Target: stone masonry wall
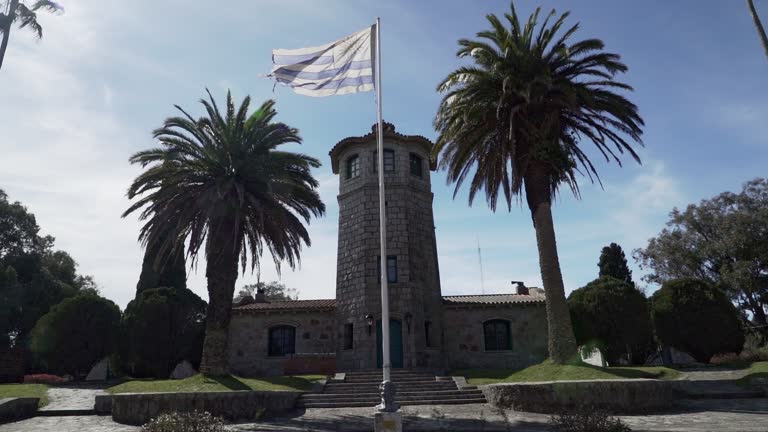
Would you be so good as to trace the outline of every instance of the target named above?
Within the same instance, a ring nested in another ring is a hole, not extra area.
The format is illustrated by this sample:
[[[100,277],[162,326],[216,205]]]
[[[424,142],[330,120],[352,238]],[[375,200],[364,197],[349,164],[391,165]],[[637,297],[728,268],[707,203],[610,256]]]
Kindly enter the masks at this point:
[[[445,354],[452,369],[479,368],[522,368],[543,361],[547,356],[547,329],[546,312],[544,302],[534,304],[516,304],[490,305],[486,307],[468,307],[446,306],[444,312],[445,326]],[[493,319],[509,320],[512,339],[512,351],[485,351],[483,323]]]
[[[325,354],[334,353],[335,349],[334,323],[335,319],[333,310],[309,311],[262,311],[255,312],[237,312],[233,314],[230,326],[230,368],[234,373],[246,376],[281,375],[284,371],[288,357],[269,357],[268,352],[268,337],[270,328],[280,325],[287,325],[295,327],[295,350],[297,355],[308,354]],[[322,358],[327,356],[317,356]]]
[[[442,365],[439,343],[442,326],[441,298],[437,262],[430,182],[429,155],[425,149],[404,139],[390,139],[385,135],[384,149],[395,151],[395,172],[385,172],[387,231],[387,255],[397,257],[398,282],[388,284],[391,317],[402,321],[403,335],[404,367],[438,367]],[[381,319],[380,272],[378,173],[374,171],[376,144],[375,138],[363,143],[349,144],[339,155],[339,232],[337,268],[337,360],[340,370],[376,368],[376,325],[369,331],[365,316],[371,314],[377,320]],[[354,155],[360,158],[360,176],[350,179],[346,179],[346,161]],[[354,348],[344,350],[343,329],[346,323],[353,323]],[[422,160],[422,177],[415,176],[410,173],[410,153],[416,153]],[[427,348],[425,344],[424,321],[432,322],[433,347]],[[410,329],[405,320],[406,314],[412,315]]]

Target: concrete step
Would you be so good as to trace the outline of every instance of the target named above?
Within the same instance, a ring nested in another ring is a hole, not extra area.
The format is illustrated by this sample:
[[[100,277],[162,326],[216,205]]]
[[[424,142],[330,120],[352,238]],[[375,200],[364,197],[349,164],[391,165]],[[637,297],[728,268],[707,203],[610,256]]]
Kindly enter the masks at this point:
[[[431,380],[417,379],[419,380],[394,381],[396,385],[406,385],[429,384],[454,384],[454,380],[448,380],[438,381],[433,379]],[[356,382],[352,381],[347,381],[339,382],[333,381],[335,382],[328,382],[327,385],[339,386],[368,385],[377,385],[381,384],[381,381],[360,381]]]
[[[331,386],[325,385],[327,386],[323,389],[323,393],[352,393],[356,394],[365,393],[379,393],[379,386],[377,385],[356,386],[346,387]],[[458,386],[454,385],[425,385],[403,386],[397,386],[397,392],[415,392],[424,391],[447,390],[458,390]]]
[[[476,397],[482,397],[483,393],[479,390],[454,390],[450,391],[413,392],[398,392],[395,399],[399,400],[432,399],[455,399],[469,396]],[[319,393],[315,394],[304,394],[300,396],[299,400],[304,401],[323,401],[346,400],[380,400],[380,395],[376,393],[357,394],[353,397],[347,394],[332,394]]]
[[[425,374],[430,374],[434,375],[436,371],[428,369],[391,369],[391,375],[397,375],[418,373]],[[382,369],[364,369],[360,370],[344,372],[345,374],[354,376],[355,375],[366,375],[377,374],[381,375],[383,373]]]
[[[93,409],[41,409],[36,412],[36,416],[56,417],[63,416],[87,416],[96,415],[96,411]]]
[[[426,381],[436,381],[435,376],[431,375],[415,375],[411,376],[394,376],[389,380],[396,383],[401,382]],[[374,377],[351,377],[347,376],[344,381],[348,383],[382,383],[382,376]]]
[[[398,402],[402,406],[424,405],[452,405],[475,404],[482,404],[487,403],[485,398],[475,397],[475,398],[431,400],[427,399]],[[340,402],[336,401],[332,402],[316,402],[306,403],[298,402],[296,406],[303,408],[336,408],[359,407],[373,407],[381,403],[378,401],[358,401]]]

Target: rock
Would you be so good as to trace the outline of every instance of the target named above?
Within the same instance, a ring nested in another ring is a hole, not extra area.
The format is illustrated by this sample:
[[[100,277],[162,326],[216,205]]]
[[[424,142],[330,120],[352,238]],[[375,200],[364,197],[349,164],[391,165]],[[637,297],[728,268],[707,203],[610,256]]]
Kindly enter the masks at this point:
[[[601,351],[597,348],[594,348],[590,353],[586,353],[582,349],[580,353],[581,355],[582,361],[588,364],[599,367],[604,367],[607,365]]]
[[[109,373],[109,361],[106,357],[93,366],[93,367],[86,377],[86,381],[94,381],[92,380],[102,381],[108,379]]]
[[[197,374],[197,372],[194,368],[188,361],[184,360],[177,365],[171,373],[170,378],[175,380],[188,378]]]

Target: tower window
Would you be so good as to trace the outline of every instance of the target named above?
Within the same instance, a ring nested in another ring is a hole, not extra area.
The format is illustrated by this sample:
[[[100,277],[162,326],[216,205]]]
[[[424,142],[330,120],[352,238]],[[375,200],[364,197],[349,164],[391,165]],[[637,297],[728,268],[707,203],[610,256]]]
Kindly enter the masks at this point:
[[[353,323],[347,323],[344,327],[344,348],[342,349],[348,350],[353,349]]]
[[[432,347],[432,338],[431,333],[432,329],[432,325],[431,321],[425,321],[424,325],[425,327],[425,341],[426,347]]]
[[[387,270],[387,283],[397,283],[398,281],[397,256],[387,256],[386,264]],[[377,280],[380,284],[381,276],[380,261],[380,256],[377,256],[377,270],[378,268],[377,276]]]
[[[512,350],[512,343],[510,331],[510,323],[506,320],[490,320],[483,324],[484,331],[485,349],[487,351],[495,351]]]
[[[269,356],[284,356],[295,353],[295,328],[290,326],[277,326],[269,329],[268,352]]]
[[[384,159],[383,164],[384,162],[384,172],[394,172],[395,168],[395,154],[394,150],[385,149],[383,155]],[[374,158],[374,162],[373,164],[374,168],[374,172],[378,172],[378,153],[376,150],[373,154]]]
[[[412,152],[410,155],[410,171],[412,175],[419,177],[423,177],[423,163],[422,158]]]
[[[353,155],[347,159],[346,164],[346,179],[350,179],[358,177],[360,173],[360,163],[358,155]]]

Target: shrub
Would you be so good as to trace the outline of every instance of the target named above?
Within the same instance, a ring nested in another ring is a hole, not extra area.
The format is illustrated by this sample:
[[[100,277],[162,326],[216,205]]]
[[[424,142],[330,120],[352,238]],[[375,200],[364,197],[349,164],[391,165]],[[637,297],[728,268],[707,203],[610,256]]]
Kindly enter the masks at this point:
[[[743,330],[736,309],[723,292],[705,281],[694,279],[679,279],[666,282],[652,297],[651,302],[652,318],[656,334],[660,341],[688,353],[699,362],[709,362],[713,355],[720,353],[740,353],[745,341]]]
[[[632,363],[643,364],[652,346],[652,327],[646,298],[634,285],[610,276],[604,276],[572,292],[568,298],[568,303],[577,344],[599,347],[610,365],[615,365],[624,357]]]
[[[188,289],[166,288],[156,288],[145,290],[137,294],[137,298],[129,303],[123,316],[121,358],[125,368],[132,376],[141,377],[167,378],[175,366],[182,360],[189,360],[196,368],[199,363],[204,335],[204,326],[206,302]]]
[[[631,428],[619,419],[612,417],[601,411],[584,408],[574,413],[565,412],[557,415],[550,418],[550,424],[554,432],[631,432]]]
[[[142,431],[147,432],[225,432],[223,421],[219,418],[215,417],[210,414],[211,413],[194,411],[195,412],[187,412],[162,414],[142,427]]]
[[[87,373],[95,363],[112,353],[120,321],[120,308],[111,301],[93,294],[81,294],[74,297],[66,299],[55,306],[37,322],[31,333],[30,348],[43,368],[52,373],[78,376],[83,373]]]
[[[23,381],[26,384],[45,384],[49,385],[60,384],[67,381],[62,377],[56,375],[48,374],[33,374],[31,375],[25,375]]]

